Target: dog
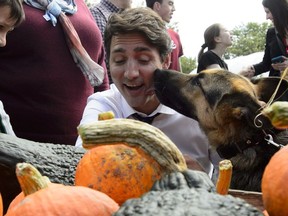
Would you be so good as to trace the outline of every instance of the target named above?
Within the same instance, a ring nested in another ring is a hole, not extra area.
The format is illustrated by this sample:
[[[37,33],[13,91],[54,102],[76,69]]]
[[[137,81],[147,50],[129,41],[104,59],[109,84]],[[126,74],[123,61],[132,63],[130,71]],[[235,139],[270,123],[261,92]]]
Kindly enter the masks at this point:
[[[270,77],[254,79],[250,80],[240,75],[221,69],[211,69],[203,71],[197,74],[188,74],[180,73],[176,71],[155,69],[154,80],[155,93],[161,103],[173,109],[186,116],[194,119],[198,121],[201,128],[208,138],[210,145],[216,149],[221,158],[231,159],[233,167],[233,171],[230,188],[234,189],[252,191],[261,191],[261,180],[265,168],[273,154],[275,153],[288,142],[288,134],[287,130],[278,130],[272,127],[270,120],[261,114],[262,106],[269,101],[279,82],[280,78],[276,77]],[[283,79],[274,99],[281,100],[288,100],[288,82]]]

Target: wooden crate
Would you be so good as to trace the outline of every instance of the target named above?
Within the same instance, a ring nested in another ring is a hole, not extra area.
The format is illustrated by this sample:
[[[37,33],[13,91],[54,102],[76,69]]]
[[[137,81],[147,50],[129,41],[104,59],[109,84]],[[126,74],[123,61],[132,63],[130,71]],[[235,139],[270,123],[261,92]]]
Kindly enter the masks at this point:
[[[228,193],[233,196],[236,197],[243,199],[250,204],[256,207],[261,211],[265,210],[264,209],[262,197],[262,193],[258,192],[250,191],[238,190],[230,189]]]

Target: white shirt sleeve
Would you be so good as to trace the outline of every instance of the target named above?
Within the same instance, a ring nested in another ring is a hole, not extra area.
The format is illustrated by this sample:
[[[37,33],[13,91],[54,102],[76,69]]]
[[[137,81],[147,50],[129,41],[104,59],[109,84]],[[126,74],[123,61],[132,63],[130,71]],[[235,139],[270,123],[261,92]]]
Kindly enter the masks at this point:
[[[2,102],[0,100],[0,110],[1,120],[4,127],[7,133],[7,134],[12,135],[16,136],[15,135],[15,134],[13,130],[12,125],[11,126],[9,115],[5,112],[4,107]]]

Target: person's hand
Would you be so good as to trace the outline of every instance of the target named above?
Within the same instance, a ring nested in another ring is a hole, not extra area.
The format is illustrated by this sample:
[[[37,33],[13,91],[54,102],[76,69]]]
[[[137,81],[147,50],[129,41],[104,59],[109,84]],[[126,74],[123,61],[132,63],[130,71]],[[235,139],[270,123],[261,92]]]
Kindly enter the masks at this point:
[[[288,58],[284,56],[282,56],[284,60],[283,62],[276,63],[272,63],[271,66],[276,70],[278,70],[282,72],[288,67]]]
[[[247,66],[249,67],[244,67],[238,74],[248,78],[251,79],[254,75],[255,74],[255,70],[253,66]]]

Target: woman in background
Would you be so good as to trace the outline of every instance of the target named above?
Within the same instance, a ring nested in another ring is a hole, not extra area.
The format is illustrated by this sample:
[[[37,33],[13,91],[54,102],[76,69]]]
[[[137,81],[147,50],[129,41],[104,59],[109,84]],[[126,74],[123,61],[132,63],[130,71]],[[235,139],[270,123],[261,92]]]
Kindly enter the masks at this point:
[[[232,45],[232,38],[230,32],[222,25],[218,23],[215,23],[207,28],[204,33],[204,39],[205,43],[202,45],[198,55],[198,62],[197,73],[201,72],[202,70],[214,68],[220,68],[227,69],[228,71],[228,66],[224,60],[223,61],[223,57],[226,51],[226,49]],[[205,48],[208,48],[208,51],[204,52]]]
[[[38,9],[26,4],[26,0],[23,6],[26,17],[24,22],[17,28],[8,35],[9,43],[4,47],[0,48],[0,98],[4,105],[6,111],[9,115],[16,136],[34,141],[72,145],[74,145],[78,135],[77,130],[87,99],[95,90],[74,61],[66,42],[66,38],[62,27],[59,22],[54,26],[43,18],[45,11]],[[104,49],[101,34],[88,8],[83,0],[74,0],[77,7],[77,12],[72,15],[67,15],[68,19],[71,21],[79,36],[84,47],[94,61],[106,69],[104,59]],[[107,72],[103,84],[99,87],[99,91],[109,89]],[[32,4],[37,1],[31,0]]]
[[[266,34],[266,41],[264,54],[262,62],[254,65],[249,66],[240,72],[240,74],[250,78],[265,72],[269,71],[269,76],[280,76],[280,71],[284,71],[287,66],[288,68],[288,5],[288,0],[263,0],[262,3],[264,10],[266,14],[266,19],[271,20],[274,26],[275,27],[269,28]],[[281,55],[281,59],[277,61],[272,61],[272,59],[276,57]]]

